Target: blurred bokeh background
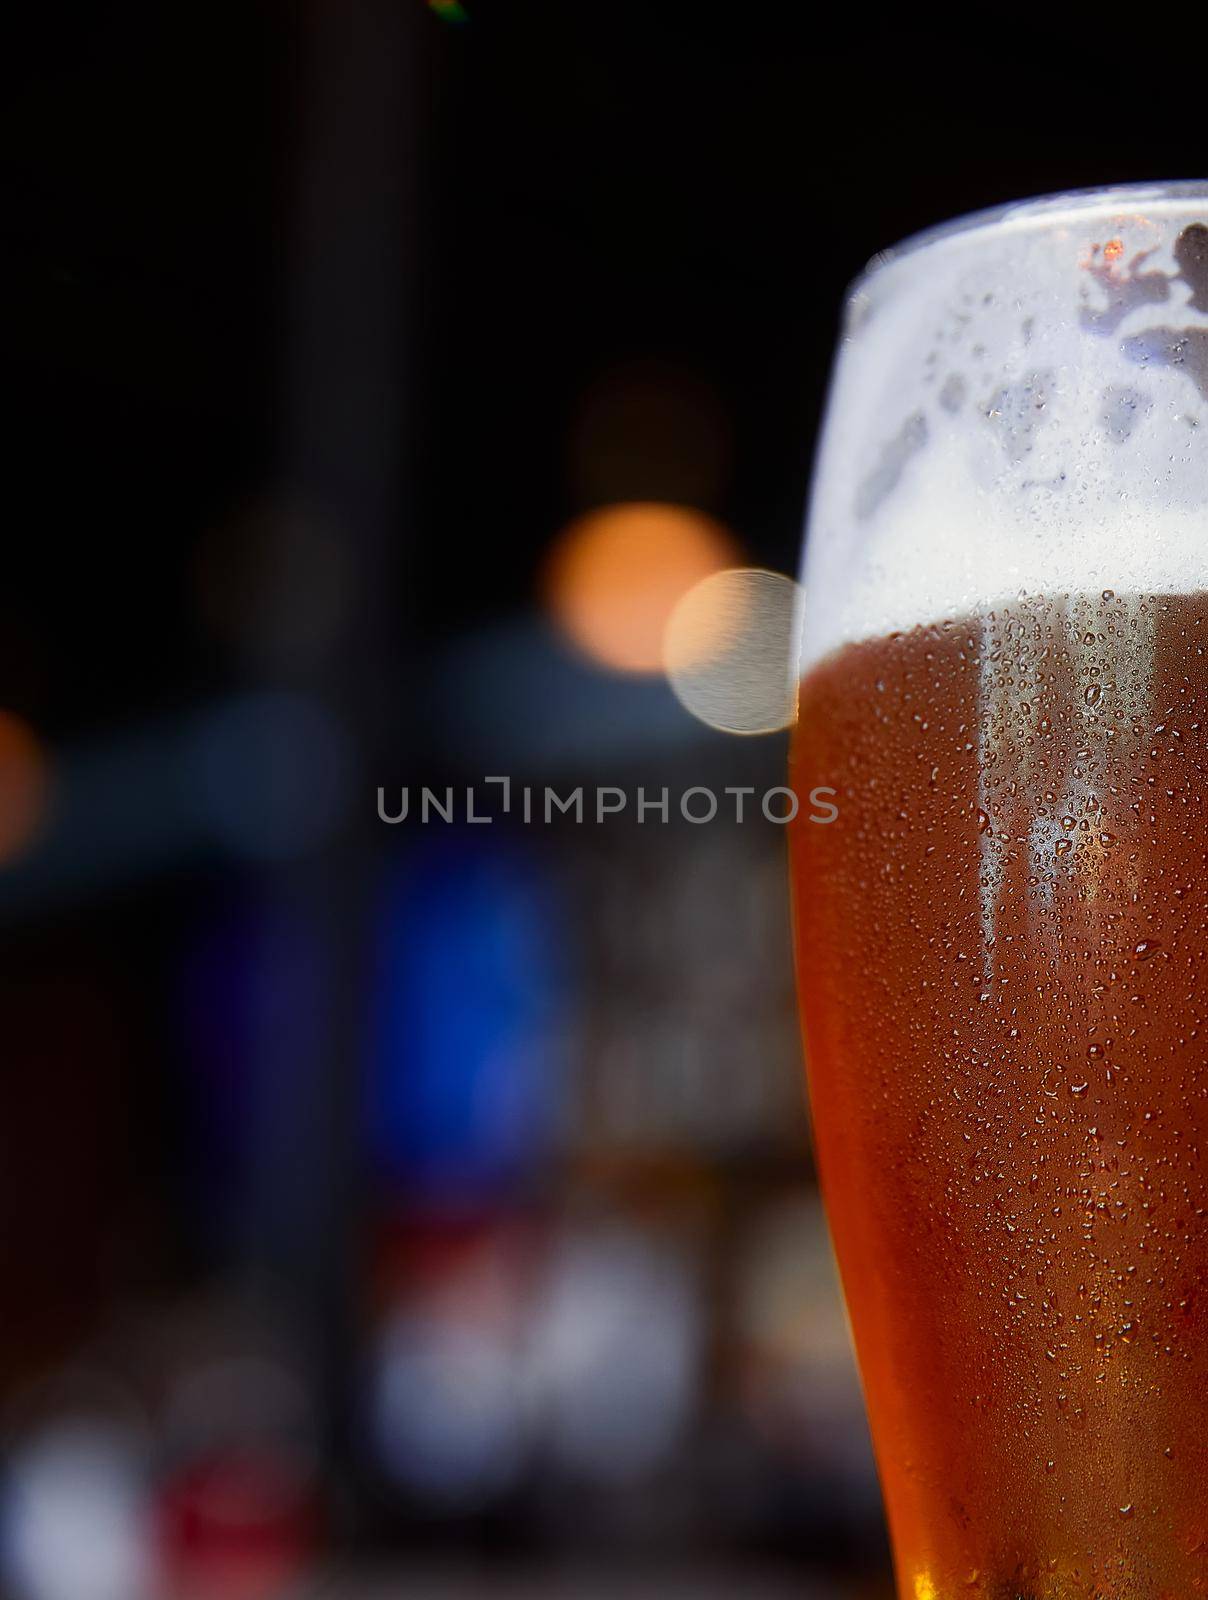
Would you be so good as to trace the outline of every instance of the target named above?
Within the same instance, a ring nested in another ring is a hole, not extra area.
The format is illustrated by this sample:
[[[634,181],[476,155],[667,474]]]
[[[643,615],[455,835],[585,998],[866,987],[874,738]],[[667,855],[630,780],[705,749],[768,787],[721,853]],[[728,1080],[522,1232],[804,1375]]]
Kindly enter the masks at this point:
[[[4,360],[5,581],[0,589],[0,1443],[0,1592],[17,1600],[264,1600],[283,1595],[886,1596],[889,1579],[873,1469],[811,1162],[791,978],[782,828],[768,822],[535,819],[382,822],[374,799],[509,776],[516,787],[768,787],[782,782],[785,734],[735,739],[689,716],[669,686],[657,645],[670,602],[719,566],[791,573],[843,286],[877,248],[945,216],[1029,193],[1104,181],[1204,175],[1203,104],[1173,59],[1120,59],[1101,19],[1042,42],[1037,25],[994,45],[857,21],[824,34],[806,7],[354,0],[66,7],[53,1],[4,20],[0,45],[0,339]]]

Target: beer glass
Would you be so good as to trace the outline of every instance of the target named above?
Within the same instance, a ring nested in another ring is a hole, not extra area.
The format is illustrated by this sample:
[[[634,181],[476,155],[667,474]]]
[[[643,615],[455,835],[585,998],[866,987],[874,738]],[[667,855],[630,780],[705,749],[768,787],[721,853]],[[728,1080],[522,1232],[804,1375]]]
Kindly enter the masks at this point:
[[[1208,492],[1208,184],[1171,184],[1053,197],[955,223],[878,257],[850,294],[810,506],[793,776],[800,795],[829,784],[839,816],[823,827],[801,814],[792,831],[797,963],[819,1169],[853,1328],[903,1600],[1189,1600],[1208,1591]]]

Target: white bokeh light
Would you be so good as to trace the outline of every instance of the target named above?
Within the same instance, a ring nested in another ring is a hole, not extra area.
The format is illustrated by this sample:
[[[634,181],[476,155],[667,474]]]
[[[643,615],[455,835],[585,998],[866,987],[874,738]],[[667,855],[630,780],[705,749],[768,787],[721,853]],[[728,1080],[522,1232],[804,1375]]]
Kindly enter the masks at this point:
[[[664,635],[664,660],[668,679],[681,702],[697,719],[721,731],[745,734],[768,733],[787,727],[795,720],[797,690],[796,647],[800,592],[796,583],[786,576],[761,569],[741,568],[721,570],[697,582],[675,606]]]

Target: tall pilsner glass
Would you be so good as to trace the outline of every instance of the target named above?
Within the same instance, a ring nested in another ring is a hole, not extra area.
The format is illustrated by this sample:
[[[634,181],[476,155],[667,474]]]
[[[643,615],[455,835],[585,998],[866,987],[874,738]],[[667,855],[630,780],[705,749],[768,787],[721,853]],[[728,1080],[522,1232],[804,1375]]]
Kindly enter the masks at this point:
[[[1060,197],[973,218],[912,242],[877,261],[851,294],[811,503],[794,782],[803,798],[792,841],[800,990],[820,1169],[866,1392],[902,1596],[910,1600],[1191,1600],[1208,1589],[1208,184],[1175,184]],[[819,826],[804,799],[819,784],[834,788],[838,819]]]

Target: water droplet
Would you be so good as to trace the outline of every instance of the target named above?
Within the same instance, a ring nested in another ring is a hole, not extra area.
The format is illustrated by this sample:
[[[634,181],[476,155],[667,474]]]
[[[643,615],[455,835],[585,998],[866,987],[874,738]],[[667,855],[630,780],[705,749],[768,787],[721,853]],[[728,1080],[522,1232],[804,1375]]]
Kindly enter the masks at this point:
[[[1084,692],[1084,700],[1087,704],[1092,706],[1097,704],[1101,697],[1102,690],[1100,684],[1090,684]]]
[[[1161,949],[1160,942],[1155,940],[1141,940],[1135,947],[1134,953],[1137,960],[1146,960]]]

